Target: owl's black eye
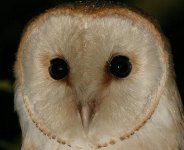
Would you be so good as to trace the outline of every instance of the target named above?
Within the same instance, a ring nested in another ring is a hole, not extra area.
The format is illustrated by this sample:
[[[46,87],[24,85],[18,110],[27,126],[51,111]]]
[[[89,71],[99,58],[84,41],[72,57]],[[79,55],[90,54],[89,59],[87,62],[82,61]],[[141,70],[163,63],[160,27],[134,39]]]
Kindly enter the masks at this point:
[[[130,62],[128,57],[120,55],[113,57],[109,64],[108,69],[110,73],[114,76],[119,77],[117,78],[122,78],[127,77],[130,73],[132,69],[132,64]]]
[[[68,74],[69,72],[69,68],[67,62],[65,60],[58,58],[56,58],[50,61],[50,63],[49,72],[51,77],[56,80],[60,80],[65,78]]]

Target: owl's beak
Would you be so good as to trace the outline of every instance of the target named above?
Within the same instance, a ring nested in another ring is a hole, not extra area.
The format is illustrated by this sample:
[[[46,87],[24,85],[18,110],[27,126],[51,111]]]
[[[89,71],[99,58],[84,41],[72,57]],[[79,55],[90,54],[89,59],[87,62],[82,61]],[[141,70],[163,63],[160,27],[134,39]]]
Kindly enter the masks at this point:
[[[85,131],[87,131],[89,127],[89,125],[91,121],[94,116],[96,109],[96,105],[95,101],[90,101],[92,102],[87,102],[89,103],[79,105],[79,111],[81,118],[82,124]]]

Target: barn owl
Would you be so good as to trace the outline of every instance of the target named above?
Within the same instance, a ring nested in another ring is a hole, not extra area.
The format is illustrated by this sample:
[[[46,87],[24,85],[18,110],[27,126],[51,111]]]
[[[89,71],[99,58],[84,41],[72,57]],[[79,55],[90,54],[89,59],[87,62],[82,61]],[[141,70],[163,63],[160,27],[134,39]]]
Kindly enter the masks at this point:
[[[132,9],[120,6],[101,6],[67,5],[49,10],[38,17],[30,23],[22,37],[17,55],[15,66],[16,83],[15,90],[15,107],[19,115],[22,132],[22,150],[94,150],[98,149],[107,150],[184,150],[183,108],[175,81],[171,55],[167,41],[154,21],[150,19],[146,15]]]

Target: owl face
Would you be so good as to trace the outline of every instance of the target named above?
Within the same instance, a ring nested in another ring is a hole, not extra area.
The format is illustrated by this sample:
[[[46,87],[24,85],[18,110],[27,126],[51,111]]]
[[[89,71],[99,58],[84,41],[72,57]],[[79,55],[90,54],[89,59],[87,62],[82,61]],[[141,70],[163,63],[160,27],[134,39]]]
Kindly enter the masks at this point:
[[[116,139],[123,139],[130,136],[140,129],[151,116],[156,108],[165,81],[166,67],[167,56],[165,54],[163,39],[153,24],[142,16],[126,8],[104,8],[100,10],[97,9],[85,11],[86,8],[73,9],[67,8],[56,8],[42,15],[28,27],[21,43],[19,51],[17,65],[21,71],[17,71],[18,77],[18,85],[21,86],[24,106],[28,117],[39,130],[51,138],[55,139],[61,143],[73,145],[82,141],[90,141],[93,145],[98,145],[98,143],[115,144]]]

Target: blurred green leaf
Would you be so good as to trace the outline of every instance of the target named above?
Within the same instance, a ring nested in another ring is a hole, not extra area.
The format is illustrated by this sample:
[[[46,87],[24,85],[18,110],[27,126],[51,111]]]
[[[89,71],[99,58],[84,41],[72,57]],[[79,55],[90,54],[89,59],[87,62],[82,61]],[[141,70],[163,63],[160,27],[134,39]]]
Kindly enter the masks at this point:
[[[7,80],[0,80],[0,91],[11,92],[13,91],[13,83],[12,85],[11,81]]]
[[[0,141],[0,149],[3,150],[20,150],[21,148],[20,142],[21,144],[20,139],[20,137],[18,137],[14,139],[11,143],[6,141]]]

